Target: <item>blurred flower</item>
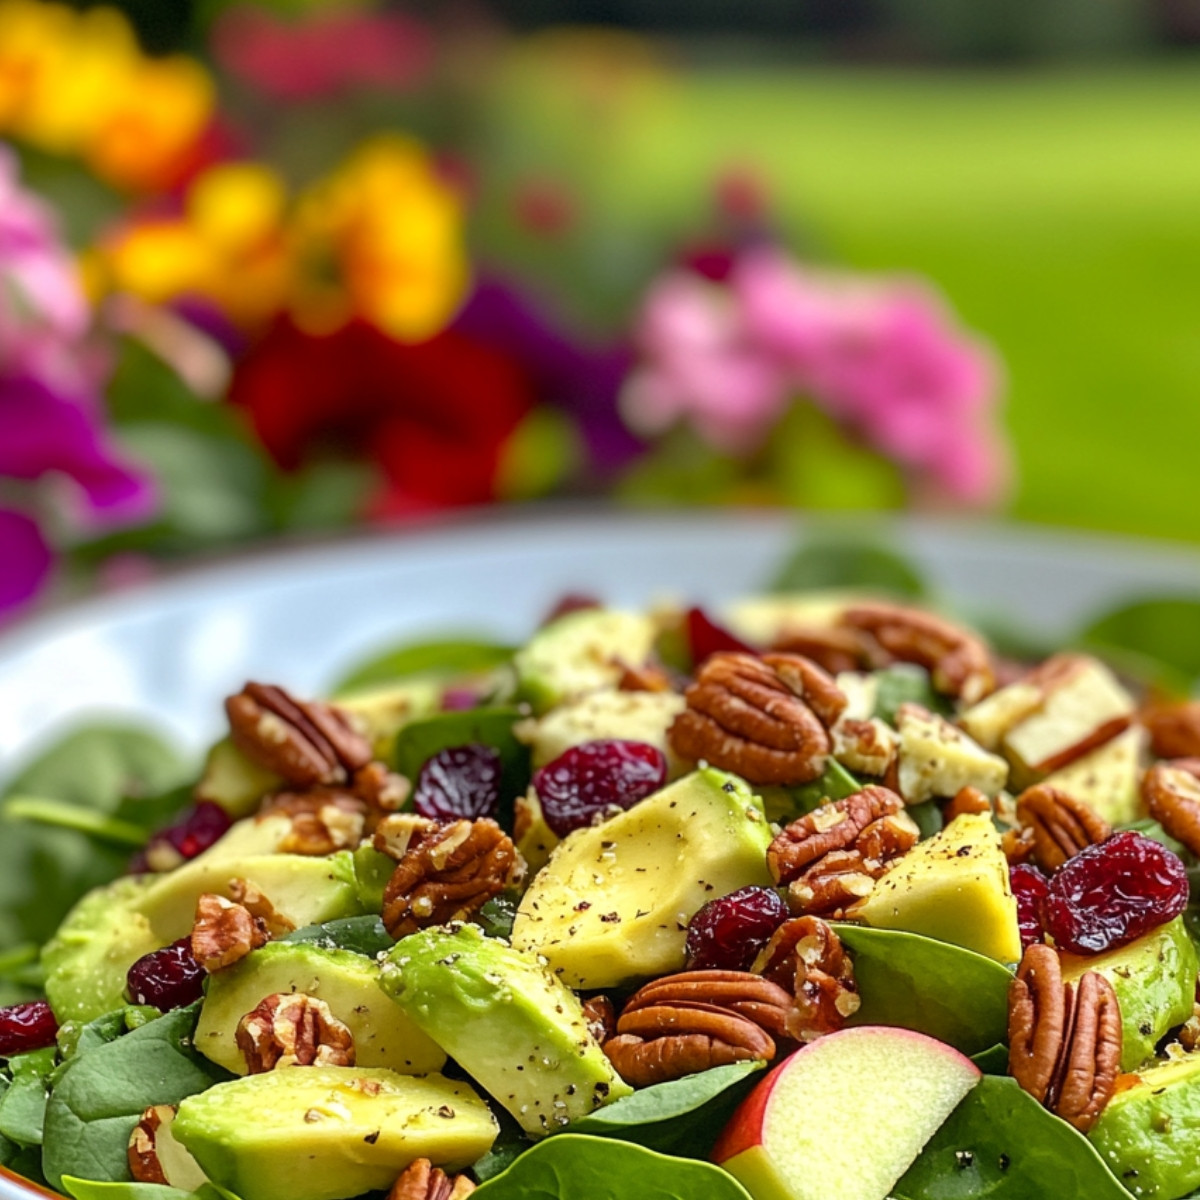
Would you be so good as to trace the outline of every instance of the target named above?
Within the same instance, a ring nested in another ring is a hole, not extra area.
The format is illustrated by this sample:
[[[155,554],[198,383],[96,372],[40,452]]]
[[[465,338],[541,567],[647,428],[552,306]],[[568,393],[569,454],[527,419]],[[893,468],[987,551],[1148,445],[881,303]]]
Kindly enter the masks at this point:
[[[38,200],[19,186],[13,157],[0,146],[0,431],[0,480],[15,480],[4,489],[22,499],[24,508],[0,510],[0,560],[5,562],[4,584],[0,591],[0,611],[25,602],[35,594],[50,573],[51,551],[34,513],[40,498],[26,487],[48,476],[64,477],[76,484],[68,514],[84,524],[103,525],[138,519],[148,513],[154,493],[147,479],[121,459],[105,436],[99,389],[104,372],[103,358],[87,340],[89,315],[70,256],[58,240],[51,216]]]
[[[916,486],[934,485],[956,501],[981,505],[998,500],[1006,481],[1006,449],[995,419],[997,371],[988,348],[958,328],[934,291],[912,281],[883,280],[804,268],[775,247],[756,245],[736,255],[722,284],[689,272],[672,272],[653,286],[644,304],[638,339],[645,359],[622,393],[622,411],[633,429],[654,435],[679,422],[690,424],[713,447],[736,456],[750,456],[764,446],[786,408],[798,397],[806,398],[838,420],[846,431],[908,470]]]
[[[239,6],[225,11],[214,26],[213,47],[217,59],[227,70],[268,95],[284,101],[327,99],[357,87],[403,92],[420,86],[428,76],[433,63],[433,44],[429,32],[411,16],[400,12],[374,13],[355,10],[316,12],[297,20],[286,20],[257,7]]]
[[[119,188],[140,191],[158,191],[172,189],[204,160],[204,145],[213,120],[215,93],[209,74],[195,61],[183,56],[151,58],[141,53],[127,20],[113,9],[97,8],[80,11],[39,0],[0,0],[0,130],[52,153],[81,156],[99,177]]]

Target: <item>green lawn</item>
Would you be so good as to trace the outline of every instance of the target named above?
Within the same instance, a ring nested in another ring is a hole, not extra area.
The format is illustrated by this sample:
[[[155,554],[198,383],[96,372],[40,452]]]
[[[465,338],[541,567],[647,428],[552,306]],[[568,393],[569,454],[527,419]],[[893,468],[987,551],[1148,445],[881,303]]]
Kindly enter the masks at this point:
[[[1168,66],[1047,72],[909,73],[796,69],[695,71],[638,87],[623,103],[596,112],[555,92],[549,76],[523,70],[497,111],[497,131],[521,146],[522,166],[561,166],[579,175],[602,227],[621,231],[603,251],[618,262],[672,230],[700,225],[713,172],[735,160],[759,164],[773,181],[778,208],[787,231],[858,267],[921,271],[940,283],[968,324],[987,334],[1000,348],[1009,372],[1007,417],[1017,446],[1020,480],[1012,511],[1024,519],[1200,540],[1200,503],[1195,502],[1200,441],[1200,69]]]

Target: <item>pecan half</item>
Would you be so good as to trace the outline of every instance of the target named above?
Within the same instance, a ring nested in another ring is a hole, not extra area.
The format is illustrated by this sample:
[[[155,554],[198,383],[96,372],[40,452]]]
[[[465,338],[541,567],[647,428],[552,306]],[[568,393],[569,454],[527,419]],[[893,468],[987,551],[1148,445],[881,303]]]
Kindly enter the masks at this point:
[[[759,657],[743,653],[721,652],[707,658],[685,695],[687,706],[668,730],[668,742],[678,756],[733,771],[751,782],[761,784],[798,784],[817,778],[824,769],[831,746],[828,730],[843,712],[847,700],[830,676],[815,664],[797,655],[769,654]]]
[[[492,819],[460,820],[448,823],[428,822],[415,827],[384,890],[382,920],[389,933],[397,939],[424,927],[468,918],[489,900],[518,882],[525,866],[512,841]],[[380,845],[380,834],[377,830],[376,845]],[[398,820],[390,817],[387,826]]]
[[[423,1158],[414,1161],[402,1172],[388,1192],[387,1200],[461,1200],[475,1191],[477,1185],[465,1175],[448,1176],[439,1168],[434,1167],[429,1159]]]
[[[1175,703],[1154,704],[1141,712],[1140,719],[1149,732],[1150,748],[1157,757],[1166,759],[1200,756],[1200,701],[1183,701]]]
[[[276,792],[265,801],[259,815],[285,814],[291,818],[291,828],[278,845],[278,852],[314,856],[324,856],[342,849],[358,847],[366,827],[367,803],[352,793],[341,789],[321,787],[305,792]]]
[[[1189,770],[1172,763],[1159,763],[1149,768],[1141,780],[1141,794],[1151,817],[1158,821],[1168,835],[1184,845],[1194,854],[1200,854],[1200,780]]]
[[[813,916],[786,920],[776,931],[756,959],[752,970],[794,995],[799,1014],[799,1041],[806,1042],[843,1027],[845,1020],[859,1009],[860,1003],[852,963],[837,935],[827,923]]]
[[[205,893],[198,898],[194,924],[189,938],[193,957],[208,973],[214,973],[231,965],[272,939],[266,923],[261,917],[257,917],[245,906],[217,894]]]
[[[355,771],[371,762],[371,748],[367,739],[355,730],[346,714],[332,705],[314,701],[300,701],[280,687],[250,682],[237,694],[228,698],[225,704],[233,742],[248,758],[299,787],[345,783]]]
[[[1093,1126],[1116,1088],[1122,1046],[1122,1034],[1119,1006],[1110,982],[1097,972],[1086,972],[1075,986],[1063,982],[1057,953],[1048,946],[1036,944],[1027,948],[1009,990],[1009,1070],[1022,1089],[1083,1133]]]
[[[873,640],[889,659],[919,664],[929,670],[934,687],[971,705],[994,689],[995,681],[990,652],[986,644],[977,634],[920,609],[888,604],[865,604],[848,607],[839,617],[839,625],[855,630]]]
[[[235,1040],[245,1059],[249,1073],[254,1074],[291,1066],[355,1066],[355,1045],[350,1029],[334,1015],[326,1003],[302,992],[268,995],[252,1011],[241,1018],[235,1031]]]
[[[1086,847],[1103,841],[1112,834],[1111,826],[1087,804],[1052,786],[1040,784],[1027,789],[1018,796],[1016,803],[1017,818],[1032,831],[1034,859],[1043,870],[1051,873]]]

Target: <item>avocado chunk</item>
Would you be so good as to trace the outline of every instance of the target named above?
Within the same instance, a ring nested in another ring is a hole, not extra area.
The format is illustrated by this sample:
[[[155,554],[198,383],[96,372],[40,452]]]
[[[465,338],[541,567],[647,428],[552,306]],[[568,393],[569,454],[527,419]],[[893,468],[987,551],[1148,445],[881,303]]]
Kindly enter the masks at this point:
[[[965,947],[1005,964],[1018,961],[1022,955],[1016,904],[1010,885],[1008,864],[996,829],[989,814],[962,814],[929,839],[917,843],[879,879],[872,893],[848,915],[873,927],[907,930]]]
[[[356,1066],[386,1067],[405,1075],[441,1071],[447,1055],[407,1019],[380,988],[380,966],[374,960],[348,950],[325,948],[309,943],[272,942],[248,955],[236,964],[213,975],[209,981],[194,1039],[194,1046],[209,1059],[235,1074],[245,1074],[248,1067],[235,1039],[238,1022],[267,996],[300,992],[323,1001],[348,1028],[354,1040]]]
[[[601,824],[574,831],[557,846],[522,898],[514,925],[513,946],[545,956],[556,975],[574,988],[600,988],[683,969],[687,923],[703,903],[747,885],[772,886],[765,853],[773,837],[759,800],[740,777],[708,767],[688,775]]]
[[[1138,1072],[1137,1084],[1116,1092],[1087,1136],[1115,1176],[1136,1196],[1170,1199],[1190,1194],[1200,1183],[1200,1052],[1180,1055]]]
[[[87,893],[72,909],[41,953],[46,996],[59,1022],[90,1021],[125,1004],[126,974],[136,960],[164,945],[138,906],[154,880],[144,877],[126,877]]]
[[[568,699],[608,688],[616,688],[625,666],[641,666],[651,653],[656,634],[654,621],[646,615],[606,609],[586,609],[569,613],[543,627],[513,658],[520,696],[541,713]]]
[[[1186,1021],[1192,1016],[1198,966],[1197,953],[1180,916],[1120,948],[1090,957],[1060,953],[1064,981],[1073,982],[1090,970],[1104,975],[1112,984],[1120,1006],[1123,1034],[1121,1069],[1129,1073],[1154,1056],[1155,1045],[1169,1029]]]
[[[283,779],[252,761],[227,737],[215,743],[209,750],[201,777],[194,790],[195,800],[215,802],[234,818],[246,817],[255,811],[266,794],[282,786]]]
[[[276,1070],[221,1083],[182,1101],[171,1129],[176,1139],[191,1153],[209,1179],[246,1200],[334,1200],[391,1187],[400,1171],[422,1156],[449,1170],[460,1170],[487,1152],[499,1131],[494,1116],[468,1085],[433,1074],[418,1078],[379,1068],[312,1067]]]
[[[513,1115],[527,1133],[537,1136],[556,1131],[613,1099],[631,1093],[589,1031],[579,999],[532,955],[521,952],[499,939],[488,938],[474,925],[425,929],[398,942],[383,967],[382,986],[411,1021],[441,1045],[473,1078]]]

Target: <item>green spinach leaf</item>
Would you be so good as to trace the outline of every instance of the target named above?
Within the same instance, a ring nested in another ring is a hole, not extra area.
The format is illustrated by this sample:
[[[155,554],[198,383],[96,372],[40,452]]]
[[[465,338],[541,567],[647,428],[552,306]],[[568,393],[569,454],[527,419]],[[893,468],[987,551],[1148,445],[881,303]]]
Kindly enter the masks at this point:
[[[53,1071],[58,1051],[56,1045],[14,1056],[7,1060],[12,1082],[0,1099],[0,1134],[19,1145],[26,1147],[41,1145],[43,1138],[43,1125],[48,1097],[48,1082]]]
[[[446,676],[480,674],[504,665],[511,660],[515,648],[488,640],[457,638],[407,643],[378,653],[349,671],[332,690],[335,695],[395,682],[415,676]]]
[[[54,1086],[46,1113],[43,1158],[47,1178],[61,1190],[63,1175],[102,1181],[128,1181],[127,1141],[143,1109],[153,1104],[173,1104],[231,1076],[198,1054],[190,1044],[199,1008],[198,1004],[171,1012],[111,1042],[75,1054]]]
[[[1089,1200],[1129,1200],[1129,1193],[1113,1176],[1089,1141],[1064,1121],[1053,1115],[1008,1077],[984,1076],[945,1122],[893,1189],[894,1200],[1024,1200],[1030,1197],[1077,1197]]]
[[[482,1183],[474,1194],[475,1200],[678,1200],[683,1197],[711,1200],[749,1200],[749,1194],[730,1174],[708,1163],[663,1155],[628,1142],[565,1132],[547,1139],[531,1148],[501,1173]]]
[[[929,593],[926,584],[917,569],[902,557],[875,542],[847,536],[808,539],[787,558],[769,586],[769,591],[780,592],[843,588],[860,588],[878,591],[900,598],[923,598]]]
[[[897,1026],[925,1033],[970,1055],[1007,1041],[1007,995],[1011,976],[1004,966],[972,951],[909,932],[836,924],[835,929],[852,958],[862,1004],[848,1024]]]
[[[305,942],[314,943],[323,947],[349,950],[371,957],[393,948],[394,940],[387,932],[378,915],[369,914],[339,919],[300,928],[287,934],[280,940],[290,942]]]

